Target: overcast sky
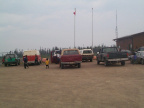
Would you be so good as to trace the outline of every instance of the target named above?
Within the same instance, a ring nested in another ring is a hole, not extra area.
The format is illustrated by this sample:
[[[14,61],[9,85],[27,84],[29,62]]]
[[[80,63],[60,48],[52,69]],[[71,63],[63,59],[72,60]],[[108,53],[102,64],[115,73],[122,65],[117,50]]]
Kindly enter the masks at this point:
[[[115,33],[116,23],[116,11],[117,9],[118,25],[118,37],[121,37],[137,33],[144,31],[144,0],[0,0],[0,52],[6,52],[12,50],[16,48],[25,50],[30,49],[39,49],[40,46],[44,48],[61,47],[67,48],[68,47],[74,47],[74,8],[76,8],[76,13],[75,20],[76,18],[75,27],[75,41],[76,39],[75,46],[92,46],[92,7],[93,9],[93,40],[94,46],[100,45],[104,44],[110,46],[116,43],[112,40],[116,37]]]

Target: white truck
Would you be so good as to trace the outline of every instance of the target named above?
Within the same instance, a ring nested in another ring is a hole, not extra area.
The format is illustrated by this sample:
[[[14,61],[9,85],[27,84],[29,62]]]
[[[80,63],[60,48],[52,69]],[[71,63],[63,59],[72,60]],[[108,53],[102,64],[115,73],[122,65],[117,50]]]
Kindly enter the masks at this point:
[[[93,60],[94,53],[93,52],[91,49],[83,49],[81,50],[80,51],[81,56],[82,54],[82,58],[83,62],[85,60],[87,60],[85,61],[90,60],[91,63]]]

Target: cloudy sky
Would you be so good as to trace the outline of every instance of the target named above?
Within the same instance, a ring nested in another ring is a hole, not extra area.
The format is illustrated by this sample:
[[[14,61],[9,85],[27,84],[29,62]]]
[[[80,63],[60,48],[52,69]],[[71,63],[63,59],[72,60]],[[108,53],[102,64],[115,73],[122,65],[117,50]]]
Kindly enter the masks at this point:
[[[5,52],[16,49],[21,49],[25,50],[30,49],[39,49],[40,47],[47,48],[51,48],[56,46],[65,48],[70,47],[74,47],[74,8],[76,8],[75,27],[75,35],[76,39],[75,44],[77,46],[92,46],[92,7],[93,9],[93,40],[94,46],[100,45],[104,44],[110,46],[116,43],[112,40],[116,37],[115,33],[116,21],[116,9],[118,16],[118,36],[121,37],[137,33],[144,31],[144,0],[0,0],[0,52]]]

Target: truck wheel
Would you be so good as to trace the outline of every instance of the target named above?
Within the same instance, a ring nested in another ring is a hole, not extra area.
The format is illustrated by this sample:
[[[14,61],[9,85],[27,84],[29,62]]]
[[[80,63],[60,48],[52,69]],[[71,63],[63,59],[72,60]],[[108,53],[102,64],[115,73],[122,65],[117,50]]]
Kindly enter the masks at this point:
[[[61,69],[64,69],[64,64],[61,64]]]
[[[121,61],[121,65],[124,66],[125,65],[125,61]]]
[[[105,67],[106,66],[108,66],[108,61],[106,59],[104,62]]]
[[[90,59],[90,63],[91,62],[94,60]]]
[[[18,64],[19,66],[20,64],[20,60]]]
[[[15,65],[18,66],[18,62],[17,61]]]
[[[5,62],[5,67],[7,67],[7,64]]]
[[[82,67],[81,66],[81,63],[78,63],[78,68]]]

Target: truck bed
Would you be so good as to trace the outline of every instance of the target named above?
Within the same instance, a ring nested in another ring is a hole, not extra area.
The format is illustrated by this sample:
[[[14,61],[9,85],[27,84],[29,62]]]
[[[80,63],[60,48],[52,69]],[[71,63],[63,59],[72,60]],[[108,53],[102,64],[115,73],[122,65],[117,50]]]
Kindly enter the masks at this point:
[[[109,55],[109,59],[113,59],[122,58],[128,58],[127,55],[127,53],[125,52],[113,52],[109,53],[106,53]]]

